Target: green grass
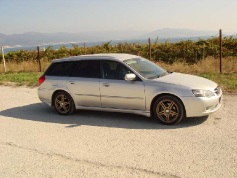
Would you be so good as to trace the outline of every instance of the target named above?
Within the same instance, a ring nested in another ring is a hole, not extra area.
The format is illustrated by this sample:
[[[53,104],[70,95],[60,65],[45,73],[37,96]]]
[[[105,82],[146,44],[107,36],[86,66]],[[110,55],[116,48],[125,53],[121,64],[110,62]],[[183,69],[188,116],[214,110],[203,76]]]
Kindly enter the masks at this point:
[[[23,86],[34,87],[38,85],[38,78],[43,74],[39,72],[21,72],[19,73],[1,73],[0,76],[0,85],[4,85]],[[205,74],[200,74],[198,75],[209,79],[219,84],[224,91],[227,92],[237,93],[237,74],[233,74],[229,73],[223,74],[215,73],[217,74],[207,73],[203,73]]]
[[[219,85],[222,89],[222,90],[226,92],[237,93],[237,74],[233,74],[229,73],[221,74],[218,73],[214,74],[210,74],[206,73],[204,74],[200,74],[200,76],[207,78],[219,84]]]
[[[38,78],[43,74],[39,72],[20,72],[18,73],[4,73],[0,74],[0,85],[7,85],[22,86],[26,86],[33,87],[38,85]]]

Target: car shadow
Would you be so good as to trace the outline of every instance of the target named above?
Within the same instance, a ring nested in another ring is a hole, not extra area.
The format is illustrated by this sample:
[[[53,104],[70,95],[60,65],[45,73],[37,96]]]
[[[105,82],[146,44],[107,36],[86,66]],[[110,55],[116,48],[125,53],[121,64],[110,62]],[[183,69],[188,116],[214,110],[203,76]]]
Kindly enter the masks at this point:
[[[150,118],[143,116],[132,114],[117,113],[111,112],[92,111],[82,110],[78,110],[74,115],[64,116],[58,114],[50,107],[42,103],[37,103],[28,105],[8,109],[0,112],[0,115],[12,118],[27,120],[43,122],[52,123],[65,124],[67,128],[77,127],[83,125],[95,126],[108,127],[122,128],[133,129],[173,129],[189,127],[196,126],[206,121],[208,117],[189,118],[178,124],[169,126],[160,124]]]

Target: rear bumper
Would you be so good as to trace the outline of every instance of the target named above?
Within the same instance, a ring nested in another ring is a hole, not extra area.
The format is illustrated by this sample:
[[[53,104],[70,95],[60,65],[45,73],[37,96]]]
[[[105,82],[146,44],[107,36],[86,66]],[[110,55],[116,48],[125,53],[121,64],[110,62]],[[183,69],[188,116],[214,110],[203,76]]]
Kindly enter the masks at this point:
[[[42,88],[38,88],[38,96],[40,100],[44,103],[45,103],[50,106],[51,106],[52,103],[51,100],[53,92],[53,90],[49,90]]]

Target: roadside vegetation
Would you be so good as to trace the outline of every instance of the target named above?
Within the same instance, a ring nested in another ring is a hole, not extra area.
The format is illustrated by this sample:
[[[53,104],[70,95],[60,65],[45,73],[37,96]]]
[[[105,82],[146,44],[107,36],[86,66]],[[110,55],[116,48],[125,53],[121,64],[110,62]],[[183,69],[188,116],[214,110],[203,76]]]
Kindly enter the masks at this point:
[[[211,38],[206,40],[192,41],[188,40],[175,43],[171,43],[167,41],[164,43],[159,43],[158,38],[154,44],[152,44],[151,53],[152,61],[169,71],[179,72],[198,75],[212,80],[216,82],[227,92],[237,92],[237,38],[229,37],[225,37],[223,40],[223,51],[222,70],[222,74],[219,73],[219,43],[218,38]],[[58,50],[55,50],[50,46],[43,51],[40,51],[41,66],[42,72],[38,72],[39,68],[37,58],[37,51],[28,51],[24,50],[16,51],[12,51],[5,55],[7,70],[5,74],[2,63],[2,59],[0,59],[0,85],[16,85],[37,86],[38,79],[50,64],[51,60],[64,57],[75,56],[84,54],[107,53],[126,53],[133,54],[149,58],[148,44],[132,43],[123,43],[112,46],[110,41],[99,46],[87,47],[86,48],[73,44],[71,48],[66,48],[65,46],[61,46]]]
[[[34,87],[38,85],[38,78],[43,74],[39,72],[8,72],[6,73],[2,73],[0,76],[0,85],[15,86],[23,86]]]

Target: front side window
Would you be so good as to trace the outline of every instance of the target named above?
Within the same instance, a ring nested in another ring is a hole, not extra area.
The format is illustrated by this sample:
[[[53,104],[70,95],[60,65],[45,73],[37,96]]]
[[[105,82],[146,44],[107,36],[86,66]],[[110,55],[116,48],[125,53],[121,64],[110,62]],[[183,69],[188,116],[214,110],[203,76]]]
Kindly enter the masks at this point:
[[[100,78],[100,62],[96,60],[86,60],[84,61],[78,61],[76,65],[73,74],[72,72],[72,77],[76,77],[91,78]]]
[[[133,59],[128,59],[124,61],[124,62],[136,71],[145,78],[149,79],[158,78],[168,73],[167,72],[167,71],[161,68],[152,62],[144,58],[131,58]]]
[[[103,70],[102,75],[104,79],[110,79],[121,80],[125,80],[125,75],[129,73],[132,73],[127,67],[120,63],[115,61],[102,61],[102,68]]]

